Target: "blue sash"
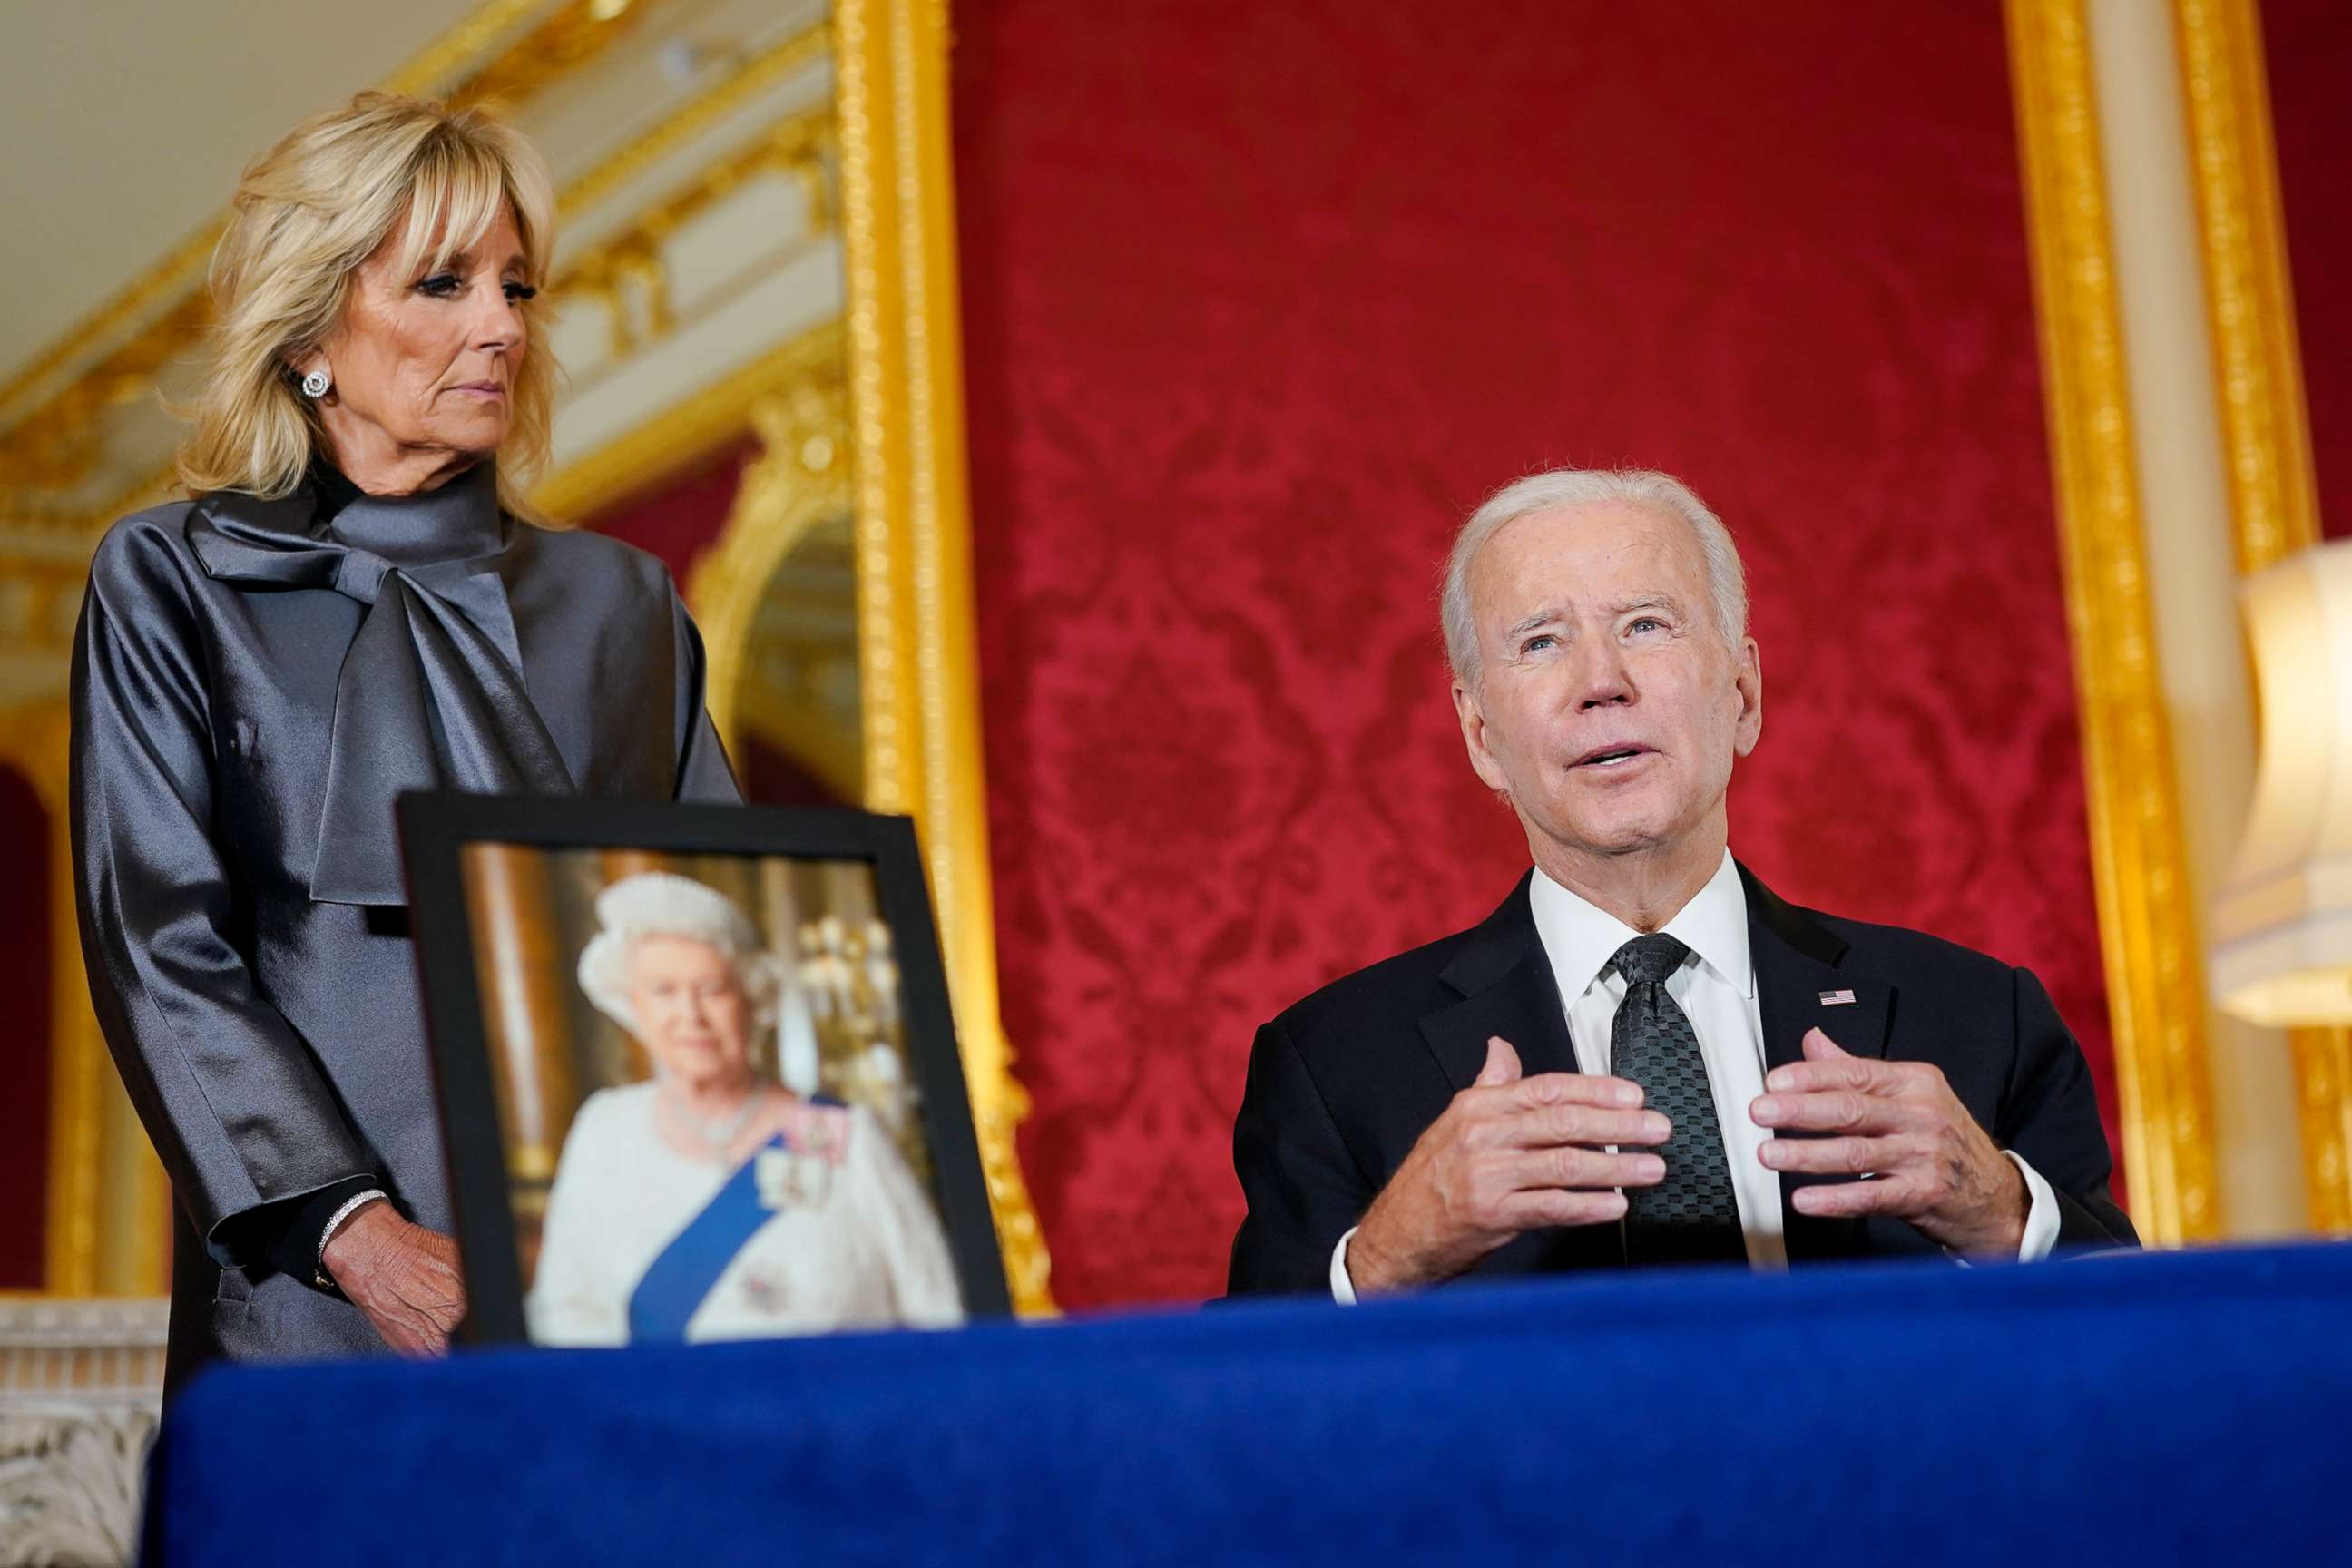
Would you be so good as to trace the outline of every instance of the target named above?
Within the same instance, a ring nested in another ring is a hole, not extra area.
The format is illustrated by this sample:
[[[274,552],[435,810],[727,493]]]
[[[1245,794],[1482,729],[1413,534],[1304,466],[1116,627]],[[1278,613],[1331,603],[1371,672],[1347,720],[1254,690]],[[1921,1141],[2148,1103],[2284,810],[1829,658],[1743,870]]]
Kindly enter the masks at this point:
[[[774,1215],[761,1202],[756,1175],[757,1152],[731,1174],[720,1190],[651,1263],[631,1296],[628,1310],[630,1343],[683,1342],[688,1322],[744,1246]],[[789,1147],[783,1134],[778,1133],[761,1150]]]

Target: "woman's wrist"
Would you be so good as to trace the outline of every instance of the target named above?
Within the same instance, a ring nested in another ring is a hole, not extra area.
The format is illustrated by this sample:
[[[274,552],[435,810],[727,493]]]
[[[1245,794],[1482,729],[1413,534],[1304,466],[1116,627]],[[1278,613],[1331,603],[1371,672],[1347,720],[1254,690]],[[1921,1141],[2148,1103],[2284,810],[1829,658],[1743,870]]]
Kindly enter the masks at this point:
[[[369,1188],[352,1195],[337,1207],[320,1230],[314,1263],[314,1282],[321,1289],[333,1289],[335,1282],[328,1265],[329,1247],[356,1215],[373,1205],[388,1202],[388,1194],[380,1188]]]
[[[351,1284],[364,1279],[373,1263],[390,1243],[392,1229],[404,1223],[383,1194],[377,1194],[373,1200],[358,1205],[331,1233],[322,1238],[319,1257],[319,1269],[331,1284],[349,1294]]]

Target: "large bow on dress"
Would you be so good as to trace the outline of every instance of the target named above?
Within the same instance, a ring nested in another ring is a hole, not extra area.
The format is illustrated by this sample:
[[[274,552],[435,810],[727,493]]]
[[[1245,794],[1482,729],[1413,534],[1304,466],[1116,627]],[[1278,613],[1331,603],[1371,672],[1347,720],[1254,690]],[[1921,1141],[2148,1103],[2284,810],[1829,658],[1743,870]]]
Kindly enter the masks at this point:
[[[275,502],[228,492],[205,498],[187,523],[191,546],[206,573],[215,580],[334,591],[367,607],[341,667],[334,704],[329,763],[310,894],[315,900],[363,905],[404,905],[393,803],[404,791],[450,788],[474,793],[571,795],[574,782],[524,686],[520,649],[497,564],[506,547],[508,523],[499,511],[494,467],[486,461],[434,491],[405,497],[355,496],[321,526],[315,494],[308,488]]]

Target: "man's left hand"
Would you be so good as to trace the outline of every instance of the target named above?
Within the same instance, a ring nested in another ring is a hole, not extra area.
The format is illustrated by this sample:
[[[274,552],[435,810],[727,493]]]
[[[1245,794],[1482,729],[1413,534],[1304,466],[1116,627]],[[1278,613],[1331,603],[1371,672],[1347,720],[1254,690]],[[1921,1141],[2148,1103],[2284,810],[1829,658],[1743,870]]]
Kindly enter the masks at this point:
[[[1750,1103],[1753,1121],[1773,1131],[1819,1133],[1820,1137],[1769,1139],[1759,1151],[1762,1164],[1779,1173],[1868,1175],[1872,1180],[1801,1186],[1790,1201],[1799,1213],[1818,1216],[1891,1215],[1907,1221],[1931,1239],[1955,1252],[2015,1258],[2021,1244],[2031,1199],[2023,1177],[1954,1095],[1940,1070],[1927,1064],[1865,1059],[1844,1053],[1819,1028],[1803,1037],[1804,1061],[1777,1068],[1766,1078],[1767,1093]]]

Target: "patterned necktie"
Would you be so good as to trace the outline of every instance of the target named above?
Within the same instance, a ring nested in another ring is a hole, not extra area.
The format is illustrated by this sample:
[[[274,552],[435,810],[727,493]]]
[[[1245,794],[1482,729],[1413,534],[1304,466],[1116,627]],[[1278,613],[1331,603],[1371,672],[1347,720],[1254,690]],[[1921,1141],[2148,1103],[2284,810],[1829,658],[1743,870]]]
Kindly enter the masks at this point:
[[[1657,933],[1636,938],[1620,948],[1612,963],[1628,984],[1611,1030],[1611,1072],[1643,1087],[1646,1107],[1666,1115],[1673,1128],[1668,1142],[1657,1151],[1667,1164],[1664,1179],[1654,1186],[1625,1188],[1629,1207],[1625,1223],[1628,1261],[1635,1264],[1745,1260],[1746,1251],[1727,1159],[1699,1044],[1688,1016],[1668,994],[1665,983],[1690,951],[1674,937]]]

